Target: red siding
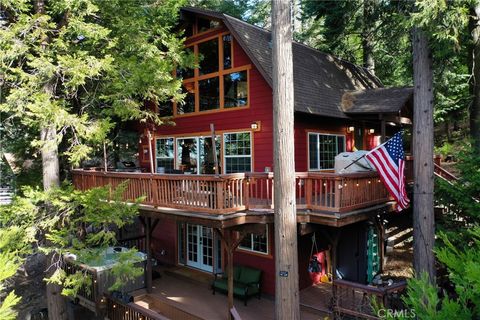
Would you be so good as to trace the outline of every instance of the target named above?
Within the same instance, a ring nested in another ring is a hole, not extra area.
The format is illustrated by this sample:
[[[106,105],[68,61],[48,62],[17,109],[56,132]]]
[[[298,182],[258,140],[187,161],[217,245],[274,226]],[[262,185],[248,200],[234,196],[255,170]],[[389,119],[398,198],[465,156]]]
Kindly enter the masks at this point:
[[[313,234],[308,234],[304,236],[298,236],[298,257],[299,279],[299,286],[300,290],[308,287],[314,284],[312,280],[308,271],[309,264],[311,259],[311,255],[315,254],[327,249],[328,249],[328,241],[317,233],[316,236],[317,246],[318,252],[314,249],[312,254],[312,238]],[[321,273],[323,273],[327,270],[323,269]]]
[[[262,279],[261,288],[262,292],[267,294],[274,295],[275,293],[275,274],[274,241],[273,239],[274,237],[273,225],[269,225],[269,256],[265,255],[250,253],[246,251],[241,250],[237,250],[234,254],[234,265],[240,265],[247,266],[258,269],[262,270]]]
[[[272,167],[273,163],[272,159],[273,149],[272,142],[273,138],[272,133],[273,129],[272,122],[272,92],[270,87],[250,60],[238,43],[234,40],[234,67],[251,64],[249,83],[250,105],[248,109],[226,111],[213,113],[199,114],[188,116],[182,116],[174,119],[175,125],[173,126],[164,125],[156,128],[155,136],[185,135],[190,134],[195,135],[199,135],[200,133],[209,134],[210,130],[210,124],[214,123],[216,132],[240,130],[244,131],[250,129],[252,122],[261,122],[261,130],[253,133],[253,159],[254,163],[253,168],[254,171],[264,171],[265,166]],[[140,148],[140,159],[142,167],[149,168],[148,159],[142,159],[142,148],[148,146],[147,141],[142,141]]]
[[[160,262],[167,265],[176,265],[176,247],[177,231],[176,222],[172,220],[168,219],[160,219],[160,220],[155,229],[152,236],[152,253],[154,257]],[[162,250],[165,250],[165,255],[161,254]]]
[[[297,172],[301,172],[308,171],[308,132],[332,133],[346,135],[346,150],[351,152],[353,141],[352,134],[347,133],[345,121],[340,119],[330,119],[322,117],[316,117],[312,115],[308,115],[296,114],[295,119],[295,166]]]

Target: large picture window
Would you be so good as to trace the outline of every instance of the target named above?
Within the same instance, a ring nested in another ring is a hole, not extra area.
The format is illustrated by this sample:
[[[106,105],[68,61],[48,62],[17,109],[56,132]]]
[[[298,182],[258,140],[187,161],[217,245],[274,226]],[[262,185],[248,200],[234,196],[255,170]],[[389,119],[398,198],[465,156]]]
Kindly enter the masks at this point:
[[[199,103],[199,110],[201,111],[217,109],[220,107],[219,88],[219,77],[210,78],[203,80],[199,81],[199,96],[200,94]]]
[[[248,233],[242,241],[239,246],[240,249],[255,252],[257,253],[268,254],[268,227],[269,226],[265,225],[265,232],[261,235],[257,235],[252,233]]]
[[[195,93],[196,91],[195,86],[195,82],[184,82],[182,86],[182,93],[186,94],[186,95],[182,103],[178,103],[177,106],[177,114],[180,114],[191,113],[195,111]]]
[[[156,140],[156,154],[157,172],[171,172],[174,168],[174,138],[160,138]]]
[[[334,169],[335,161],[335,156],[340,153],[345,151],[345,136],[341,135],[328,134],[314,133],[308,133],[309,147],[309,170],[325,170]]]
[[[251,132],[241,132],[239,133],[224,133],[224,151],[225,173],[248,172],[252,171],[252,163],[251,136]]]
[[[228,74],[224,75],[224,107],[227,108],[246,106],[248,103],[248,90],[247,71],[243,71],[239,72],[235,72]]]
[[[199,67],[200,65],[199,71],[200,75],[203,75],[219,71],[219,42],[217,38],[211,40],[199,43],[198,46],[198,52],[200,57]]]
[[[189,44],[186,50],[197,55],[198,69],[177,69],[177,77],[183,78],[183,82],[182,93],[187,94],[183,103],[174,103],[173,110],[173,116],[202,112],[245,107],[249,107],[249,73],[250,65],[246,65],[234,68],[233,57],[233,39],[231,34],[227,33],[222,33],[216,36]],[[167,111],[163,111],[164,115],[168,115]]]

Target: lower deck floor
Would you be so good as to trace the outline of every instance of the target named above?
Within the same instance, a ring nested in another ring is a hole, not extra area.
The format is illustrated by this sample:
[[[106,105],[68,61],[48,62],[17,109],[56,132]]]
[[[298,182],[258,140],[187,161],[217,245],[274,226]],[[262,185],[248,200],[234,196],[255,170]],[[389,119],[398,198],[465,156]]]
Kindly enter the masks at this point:
[[[226,295],[217,293],[213,296],[210,283],[200,276],[193,279],[185,277],[178,273],[162,270],[160,278],[154,280],[152,293],[139,292],[135,293],[135,303],[143,307],[177,319],[194,320],[206,319],[211,320],[224,320],[228,312]],[[331,318],[331,313],[328,309],[332,296],[331,284],[321,284],[301,291],[300,290],[301,310],[301,319],[307,320]],[[261,300],[254,297],[250,298],[246,307],[242,300],[235,298],[234,305],[242,320],[274,319],[274,301],[272,297],[262,296]],[[188,276],[192,276],[191,272]]]

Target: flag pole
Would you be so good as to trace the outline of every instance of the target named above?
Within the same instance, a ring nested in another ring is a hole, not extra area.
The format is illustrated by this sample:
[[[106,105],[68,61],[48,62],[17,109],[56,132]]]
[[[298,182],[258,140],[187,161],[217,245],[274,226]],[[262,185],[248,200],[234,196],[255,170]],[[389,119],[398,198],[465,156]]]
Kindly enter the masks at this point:
[[[360,160],[368,155],[381,147],[387,143],[391,138],[376,147],[375,148],[371,150],[367,153],[358,158],[348,165],[342,169],[341,168],[340,173],[359,161]],[[401,132],[402,132],[403,135],[403,130],[398,131]]]
[[[356,159],[345,167],[340,170],[339,173],[341,173],[345,170],[349,168],[351,166],[359,161],[364,158],[371,153],[384,145],[388,140],[371,150],[367,153]]]

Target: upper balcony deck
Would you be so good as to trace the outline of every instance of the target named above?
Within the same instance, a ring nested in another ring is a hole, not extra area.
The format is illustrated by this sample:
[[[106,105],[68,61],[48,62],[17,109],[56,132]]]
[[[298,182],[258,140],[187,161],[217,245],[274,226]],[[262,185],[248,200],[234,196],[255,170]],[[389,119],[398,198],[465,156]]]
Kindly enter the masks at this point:
[[[171,208],[193,213],[202,213],[212,215],[224,215],[241,212],[260,211],[272,212],[274,208],[273,200],[274,196],[273,182],[274,178],[273,173],[244,173],[212,175],[156,174],[94,171],[77,169],[73,171],[73,182],[75,187],[80,190],[86,190],[96,187],[109,185],[114,188],[124,181],[128,181],[123,200],[129,201],[140,197],[144,197],[142,204],[158,208]],[[296,195],[297,211],[318,213],[335,214],[345,213],[387,203],[390,199],[387,191],[376,172],[343,174],[308,172],[296,172]]]

